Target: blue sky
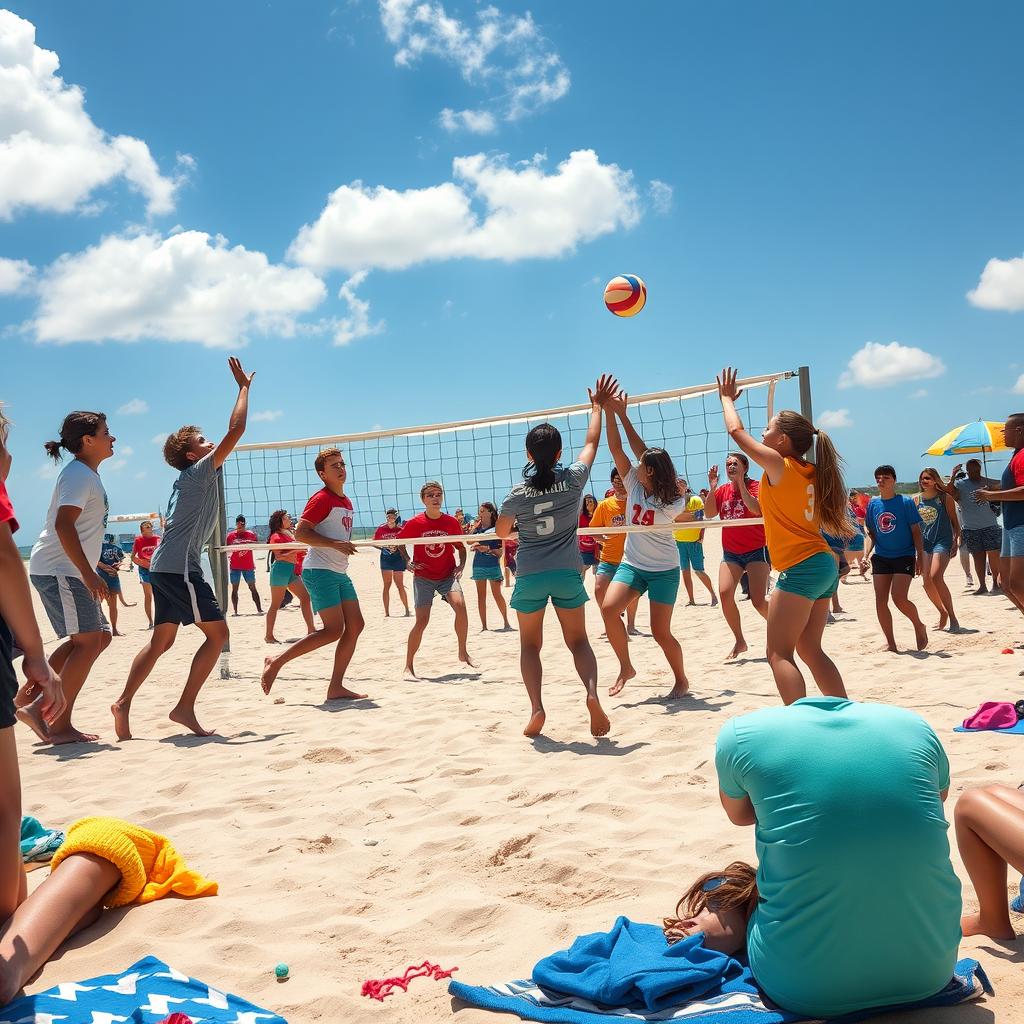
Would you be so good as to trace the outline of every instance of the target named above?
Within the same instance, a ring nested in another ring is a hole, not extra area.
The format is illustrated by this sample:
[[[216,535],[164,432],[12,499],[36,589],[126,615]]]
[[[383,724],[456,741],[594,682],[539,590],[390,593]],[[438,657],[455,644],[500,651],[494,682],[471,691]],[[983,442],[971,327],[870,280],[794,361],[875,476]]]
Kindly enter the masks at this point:
[[[236,351],[256,372],[248,441],[272,440],[484,416],[576,402],[599,371],[614,370],[632,393],[709,381],[725,361],[752,375],[810,363],[816,413],[828,412],[852,482],[866,482],[877,461],[893,461],[905,479],[926,462],[918,454],[950,426],[979,417],[998,419],[1024,404],[1024,137],[1018,82],[1024,13],[1017,3],[633,3],[569,0],[541,5],[362,0],[334,5],[280,3],[10,4],[0,19],[0,395],[14,421],[11,489],[27,535],[38,528],[51,492],[41,446],[72,407],[107,410],[122,452],[102,470],[114,511],[145,511],[165,504],[172,477],[152,439],[187,421],[221,432],[234,395],[225,357]],[[600,301],[604,281],[623,271],[641,274],[650,288],[647,308],[634,320],[613,319]]]

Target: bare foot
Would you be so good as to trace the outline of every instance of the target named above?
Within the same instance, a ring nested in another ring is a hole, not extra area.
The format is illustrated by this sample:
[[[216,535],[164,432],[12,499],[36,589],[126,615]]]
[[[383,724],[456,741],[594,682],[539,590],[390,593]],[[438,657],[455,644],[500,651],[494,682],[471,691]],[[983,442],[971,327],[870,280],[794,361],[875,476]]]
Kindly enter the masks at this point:
[[[712,595],[711,607],[713,608],[718,606],[719,602],[717,597],[713,596]]]
[[[203,728],[199,723],[193,709],[185,710],[181,710],[177,707],[170,712],[168,716],[171,721],[177,724],[184,726],[196,735],[202,737],[212,736],[216,734],[214,730],[208,730]]]
[[[948,616],[944,611],[940,615],[938,623],[936,629],[940,631],[946,628],[948,620]]]
[[[115,629],[112,633],[113,638],[114,637],[123,637],[125,634],[116,630]]]
[[[696,606],[696,602],[694,600],[690,600],[686,602],[685,607],[694,607]]]
[[[417,681],[419,677],[415,673],[414,668],[412,664],[407,664],[403,672],[403,679],[410,681]]]
[[[666,699],[678,699],[686,696],[689,692],[689,685],[688,680],[684,679],[681,681],[676,683],[668,694]]]
[[[466,652],[461,652],[459,656],[459,661],[465,664],[470,668],[477,669],[478,665],[472,660],[467,650]]]
[[[50,731],[46,737],[46,742],[55,745],[83,742],[96,742],[100,737],[96,734],[90,734],[81,732],[73,727],[67,729],[59,732]]]
[[[366,699],[368,695],[354,692],[343,685],[336,689],[332,684],[327,693],[326,700],[347,700]]]
[[[51,742],[49,728],[42,717],[37,706],[38,701],[23,708],[18,708],[15,713],[17,718],[31,729],[40,740],[47,743]]]
[[[974,595],[983,595],[988,593],[987,587],[983,584],[974,591]]]
[[[119,703],[114,703],[110,708],[115,724],[115,733],[118,740],[124,741],[133,739],[130,727],[129,718],[130,705],[127,705],[122,708]]]
[[[918,651],[922,651],[926,649],[928,645],[928,637],[927,630],[923,623],[915,627],[915,634],[917,649]]]
[[[952,634],[962,633],[963,629],[957,619],[951,619],[949,623],[949,627],[948,631]]]
[[[607,715],[601,706],[598,697],[588,697],[586,701],[588,711],[590,715],[591,734],[596,737],[606,736],[610,731],[610,721]]]
[[[542,708],[533,712],[523,734],[528,737],[535,737],[541,734],[547,716]]]
[[[265,637],[265,644],[279,644],[280,642],[274,636]]]
[[[899,653],[898,646],[894,643],[889,643],[878,649],[882,652],[895,653]]]
[[[627,636],[640,636],[644,635],[634,626],[627,627]]]
[[[261,678],[261,687],[264,693],[269,695],[278,673],[278,669],[275,664],[276,658],[273,656],[266,656],[264,662],[264,669]]]
[[[748,651],[748,644],[743,640],[737,640],[730,652],[727,656],[725,660],[728,661],[736,659],[740,655]]]
[[[410,617],[411,613],[407,608],[404,613],[404,617]]]
[[[614,684],[609,690],[609,696],[615,696],[621,692],[628,681],[636,676],[636,670],[631,668],[620,672]]]
[[[1015,932],[1009,921],[1008,914],[1005,920],[997,922],[985,922],[980,914],[964,915],[961,919],[961,929],[964,937],[977,935],[981,935],[996,939],[1011,940],[1016,938]]]

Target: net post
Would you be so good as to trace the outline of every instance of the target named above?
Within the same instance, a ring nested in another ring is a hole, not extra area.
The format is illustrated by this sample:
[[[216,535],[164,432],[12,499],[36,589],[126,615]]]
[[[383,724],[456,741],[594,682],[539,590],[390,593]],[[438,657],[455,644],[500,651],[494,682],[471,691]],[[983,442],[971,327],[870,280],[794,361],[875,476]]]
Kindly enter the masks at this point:
[[[227,559],[218,549],[225,545],[226,535],[226,506],[223,476],[221,472],[217,474],[218,494],[218,514],[208,551],[217,601],[226,619],[228,604],[228,590]],[[220,657],[220,679],[230,678],[229,654],[230,650],[230,632],[228,632]]]
[[[805,365],[798,368],[800,407],[800,412],[808,421],[813,423],[813,411],[809,367]],[[816,442],[812,447],[810,454],[810,461],[814,462],[816,454]]]

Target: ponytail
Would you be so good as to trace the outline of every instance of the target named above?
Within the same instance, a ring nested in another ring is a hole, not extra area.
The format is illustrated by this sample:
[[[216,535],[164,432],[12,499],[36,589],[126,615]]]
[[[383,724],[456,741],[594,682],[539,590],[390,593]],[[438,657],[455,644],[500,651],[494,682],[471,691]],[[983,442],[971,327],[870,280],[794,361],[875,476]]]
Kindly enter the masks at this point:
[[[848,512],[848,495],[842,472],[843,461],[828,434],[819,429],[816,433],[817,438],[816,459],[815,463],[817,500],[821,527],[824,532],[837,537],[851,537],[855,533],[850,522]]]
[[[543,423],[529,430],[526,439],[526,449],[533,461],[524,468],[524,480],[537,491],[546,491],[556,483],[555,467],[562,450],[562,438],[557,428],[548,423]]]
[[[61,426],[59,440],[44,442],[44,448],[48,456],[58,463],[62,460],[61,448],[65,449],[73,455],[77,455],[82,450],[84,438],[88,436],[95,436],[106,421],[106,414],[84,411],[73,411],[66,416]]]

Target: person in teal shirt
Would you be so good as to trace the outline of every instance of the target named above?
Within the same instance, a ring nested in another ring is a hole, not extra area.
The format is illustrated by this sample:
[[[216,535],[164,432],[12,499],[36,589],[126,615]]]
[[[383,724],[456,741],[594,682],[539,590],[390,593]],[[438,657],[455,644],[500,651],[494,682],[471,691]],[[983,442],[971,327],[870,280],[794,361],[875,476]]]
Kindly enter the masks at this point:
[[[733,824],[755,825],[758,900],[747,924],[746,945],[753,976],[767,995],[785,1009],[815,1017],[833,1017],[861,1010],[923,999],[941,990],[951,978],[960,940],[961,890],[951,864],[943,804],[950,782],[948,759],[936,734],[918,714],[898,707],[815,696],[740,716],[727,722],[718,736],[716,762],[722,803]]]

